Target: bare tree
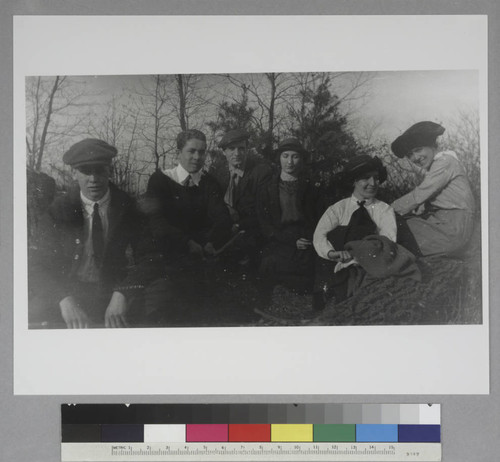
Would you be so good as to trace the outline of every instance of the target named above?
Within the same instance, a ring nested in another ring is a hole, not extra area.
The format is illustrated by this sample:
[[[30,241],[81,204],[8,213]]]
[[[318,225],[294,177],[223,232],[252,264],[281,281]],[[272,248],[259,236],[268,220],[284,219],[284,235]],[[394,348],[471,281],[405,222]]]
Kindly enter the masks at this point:
[[[101,115],[97,114],[90,118],[88,131],[90,135],[103,140],[116,147],[118,151],[118,156],[114,159],[112,177],[115,184],[130,193],[137,194],[140,187],[137,180],[138,176],[144,172],[148,165],[139,159],[140,144],[139,143],[139,116],[137,112],[133,110],[125,103],[126,99],[124,95],[113,96],[109,104],[105,113]]]
[[[45,159],[48,147],[77,134],[84,116],[79,108],[84,105],[82,101],[84,93],[76,82],[65,76],[56,76],[54,77],[30,77],[26,79],[26,111],[27,117],[26,128],[27,166],[39,172]]]

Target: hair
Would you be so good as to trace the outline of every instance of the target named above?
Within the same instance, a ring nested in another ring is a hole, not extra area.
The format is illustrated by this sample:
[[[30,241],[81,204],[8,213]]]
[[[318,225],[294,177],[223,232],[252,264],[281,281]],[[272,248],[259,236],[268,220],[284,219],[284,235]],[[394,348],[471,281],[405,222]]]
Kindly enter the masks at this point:
[[[197,139],[202,141],[206,143],[206,137],[204,133],[198,130],[194,129],[190,129],[182,132],[178,134],[176,140],[177,144],[177,148],[179,151],[183,149],[188,141],[191,139]]]

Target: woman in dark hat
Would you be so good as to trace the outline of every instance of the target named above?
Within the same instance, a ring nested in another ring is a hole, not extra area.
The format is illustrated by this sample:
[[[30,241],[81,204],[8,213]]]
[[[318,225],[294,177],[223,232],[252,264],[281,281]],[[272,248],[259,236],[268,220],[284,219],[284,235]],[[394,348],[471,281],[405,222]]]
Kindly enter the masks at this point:
[[[322,270],[318,272],[318,279],[314,286],[323,292],[315,291],[314,303],[316,309],[320,309],[328,292],[333,289],[337,302],[347,298],[348,294],[347,286],[350,272],[346,269],[356,264],[349,251],[344,248],[348,242],[361,240],[367,236],[374,235],[384,236],[392,242],[396,241],[397,230],[395,214],[393,208],[376,198],[379,187],[387,178],[387,171],[378,157],[372,157],[368,155],[360,155],[351,159],[346,165],[342,174],[342,181],[353,189],[352,195],[337,202],[328,208],[319,221],[315,231],[313,241],[316,252],[322,259],[330,261],[335,265],[322,265]]]
[[[472,234],[475,205],[474,199],[464,167],[458,159],[456,153],[448,150],[440,151],[437,144],[437,138],[444,133],[445,128],[439,124],[427,120],[415,124],[408,129],[392,143],[391,148],[394,154],[400,158],[406,157],[424,171],[424,180],[413,190],[392,203],[394,210],[407,218],[407,223],[413,234],[423,255],[448,254],[462,249],[469,240]]]
[[[315,256],[312,244],[312,237],[315,226],[324,209],[322,196],[319,186],[314,184],[304,173],[308,156],[307,152],[297,139],[290,138],[283,141],[276,151],[280,170],[262,190],[257,202],[257,211],[262,233],[265,237],[267,242],[263,250],[260,272],[267,282],[271,281],[273,285],[280,284],[297,293],[306,293],[312,289],[314,278],[314,262]]]

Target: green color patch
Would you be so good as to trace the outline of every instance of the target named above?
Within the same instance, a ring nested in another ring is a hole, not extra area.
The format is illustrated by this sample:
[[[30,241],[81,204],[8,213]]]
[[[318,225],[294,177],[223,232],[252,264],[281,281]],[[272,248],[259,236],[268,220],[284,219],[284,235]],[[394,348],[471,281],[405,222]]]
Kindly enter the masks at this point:
[[[314,424],[313,429],[313,442],[356,442],[356,424]]]

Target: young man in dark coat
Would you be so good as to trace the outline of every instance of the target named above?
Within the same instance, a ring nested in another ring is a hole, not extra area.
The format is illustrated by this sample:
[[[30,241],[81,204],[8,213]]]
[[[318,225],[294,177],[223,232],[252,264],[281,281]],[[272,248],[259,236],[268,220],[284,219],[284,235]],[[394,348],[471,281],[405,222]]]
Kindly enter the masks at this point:
[[[240,237],[235,246],[235,254],[242,262],[247,259],[256,264],[263,241],[256,210],[256,204],[257,196],[262,189],[270,180],[272,176],[272,168],[267,162],[249,153],[249,133],[243,129],[236,129],[227,132],[220,141],[219,146],[223,151],[225,160],[225,166],[213,172],[224,191],[224,199],[230,213],[232,221],[232,232],[233,236],[240,232]]]
[[[160,324],[165,325],[181,322],[196,323],[200,309],[203,313],[205,305],[217,290],[217,283],[215,277],[217,251],[230,239],[231,229],[231,220],[223,199],[223,192],[215,179],[209,174],[203,171],[206,153],[206,137],[201,131],[191,129],[180,133],[177,137],[178,165],[173,168],[153,173],[149,180],[145,196],[140,202],[141,209],[147,218],[148,227],[155,243],[157,255],[163,262],[163,270],[158,272],[157,277],[148,288],[145,295],[145,310],[149,313],[154,313]],[[172,299],[172,288],[176,302],[171,304]]]
[[[65,324],[69,328],[84,328],[94,326],[127,327],[130,320],[130,297],[134,290],[142,286],[140,281],[130,274],[127,269],[128,262],[127,251],[135,248],[139,235],[140,219],[132,199],[109,181],[112,159],[117,153],[116,148],[99,139],[85,139],[72,146],[63,156],[63,161],[72,167],[73,177],[79,185],[66,195],[57,197],[50,206],[42,224],[38,229],[38,241],[31,253],[29,273],[30,303],[29,318],[31,325],[53,327]]]

